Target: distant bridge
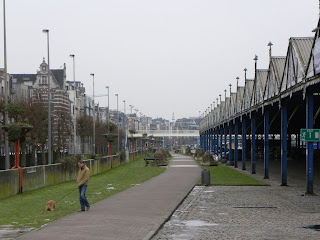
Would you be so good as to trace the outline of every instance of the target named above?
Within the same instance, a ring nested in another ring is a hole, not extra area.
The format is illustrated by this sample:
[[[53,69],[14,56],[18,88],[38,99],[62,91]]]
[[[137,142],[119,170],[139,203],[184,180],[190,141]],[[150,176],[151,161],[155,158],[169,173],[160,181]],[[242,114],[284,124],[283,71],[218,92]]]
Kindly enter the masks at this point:
[[[143,134],[147,133],[147,136],[162,137],[200,137],[199,130],[138,130],[135,132],[137,133],[132,136],[137,137],[142,137]],[[130,133],[128,133],[128,136],[130,136]]]

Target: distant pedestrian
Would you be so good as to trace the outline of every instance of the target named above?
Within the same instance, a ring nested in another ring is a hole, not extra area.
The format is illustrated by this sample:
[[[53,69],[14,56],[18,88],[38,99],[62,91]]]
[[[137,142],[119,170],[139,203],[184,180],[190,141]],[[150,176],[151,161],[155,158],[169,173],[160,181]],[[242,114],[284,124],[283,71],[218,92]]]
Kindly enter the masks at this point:
[[[80,208],[79,212],[85,211],[85,207],[87,207],[87,211],[91,210],[90,209],[90,205],[87,199],[86,194],[87,187],[90,175],[90,171],[88,167],[86,166],[82,160],[81,160],[77,162],[80,169],[79,172],[77,179],[79,193],[79,197],[81,209]]]

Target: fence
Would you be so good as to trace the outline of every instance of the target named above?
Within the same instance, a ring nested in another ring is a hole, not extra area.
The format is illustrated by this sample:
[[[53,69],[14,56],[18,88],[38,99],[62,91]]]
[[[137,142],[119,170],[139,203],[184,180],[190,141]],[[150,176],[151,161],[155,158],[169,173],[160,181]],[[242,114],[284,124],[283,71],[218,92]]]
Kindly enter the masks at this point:
[[[72,168],[66,168],[60,163],[55,164],[35,166],[31,167],[27,167],[23,168],[23,192],[37,189],[43,187],[69,181],[75,180],[77,176],[78,170],[76,167]],[[8,170],[0,170],[0,199],[17,194],[19,191],[19,173],[17,169]],[[103,172],[111,168],[111,156],[105,156],[100,159],[96,160],[91,159],[89,160],[84,160],[85,164],[89,167],[92,175],[98,174]],[[121,164],[119,155],[112,155],[112,162],[113,168],[118,166]],[[135,156],[136,158],[142,155],[143,153],[136,151]],[[131,152],[129,158],[131,162],[133,159],[133,155]]]

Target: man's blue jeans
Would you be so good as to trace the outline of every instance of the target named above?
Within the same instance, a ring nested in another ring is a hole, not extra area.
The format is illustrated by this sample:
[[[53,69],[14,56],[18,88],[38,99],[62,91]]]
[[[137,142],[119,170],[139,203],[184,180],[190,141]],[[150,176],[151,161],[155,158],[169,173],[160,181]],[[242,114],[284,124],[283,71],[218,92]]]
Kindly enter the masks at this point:
[[[78,186],[79,192],[79,197],[81,209],[82,210],[84,211],[85,209],[85,205],[88,209],[90,206],[90,205],[87,199],[86,195],[87,185],[83,185],[79,187]]]

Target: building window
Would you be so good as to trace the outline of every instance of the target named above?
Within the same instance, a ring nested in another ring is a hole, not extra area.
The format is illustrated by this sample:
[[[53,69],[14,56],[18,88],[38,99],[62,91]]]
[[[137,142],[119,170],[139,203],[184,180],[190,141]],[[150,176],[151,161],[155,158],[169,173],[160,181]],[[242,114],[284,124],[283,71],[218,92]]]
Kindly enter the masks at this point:
[[[41,94],[42,93],[38,92],[36,94],[36,99],[42,100],[41,99]]]
[[[41,84],[47,84],[47,76],[41,76]]]

